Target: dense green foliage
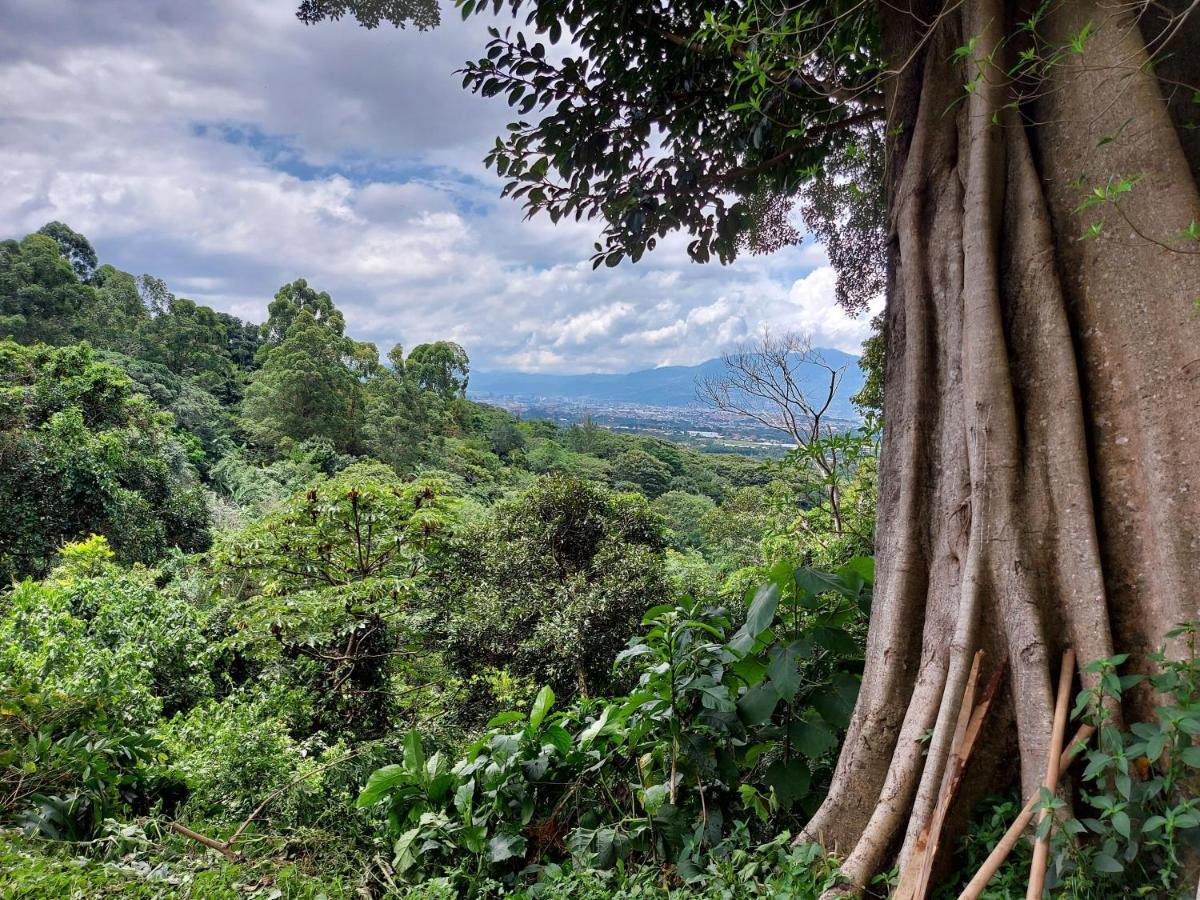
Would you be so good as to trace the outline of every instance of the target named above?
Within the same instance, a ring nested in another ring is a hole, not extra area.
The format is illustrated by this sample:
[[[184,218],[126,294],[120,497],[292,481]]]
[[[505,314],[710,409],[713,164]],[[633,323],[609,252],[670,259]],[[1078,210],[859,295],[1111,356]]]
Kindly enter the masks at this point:
[[[428,480],[401,482],[389,468],[376,463],[359,463],[291,498],[281,509],[224,538],[210,556],[230,601],[228,626],[235,633],[230,645],[287,670],[276,673],[282,682],[304,686],[319,700],[314,709],[317,725],[349,736],[379,737],[391,722],[389,685],[396,675],[391,664],[415,643],[404,615],[426,588],[425,573],[431,561],[440,555],[449,518],[441,484]]]
[[[318,867],[333,894],[353,884],[379,890],[428,875],[428,896],[525,888],[541,864],[549,895],[610,891],[610,856],[675,865],[674,883],[734,884],[733,862],[760,841],[775,864],[755,870],[757,893],[779,878],[826,882],[833,870],[775,840],[820,794],[858,666],[864,579],[848,570],[811,596],[790,568],[815,562],[814,545],[789,526],[798,509],[821,506],[801,457],[777,463],[694,451],[652,437],[526,420],[464,398],[471,365],[462,347],[442,341],[387,353],[349,337],[333,299],[299,279],[279,289],[260,328],[175,296],[162,281],[101,265],[84,237],[59,224],[4,247],[2,375],[0,574],[6,581],[0,618],[0,817],[27,834],[15,857],[72,890],[128,882],[130,873],[103,862],[108,853],[155,854],[184,896],[202,883],[166,822],[237,840],[249,857],[288,852],[301,869],[278,877],[304,896]],[[393,764],[415,779],[421,754],[455,780],[451,794],[426,790],[426,808],[356,801]],[[444,852],[397,851],[402,820],[445,816]],[[93,873],[72,878],[37,841],[92,839]],[[633,896],[660,891],[661,880],[631,873],[622,888]],[[837,569],[870,542],[820,557]],[[461,818],[469,781],[479,821]],[[230,888],[229,869],[211,879],[213,896]],[[537,705],[518,727],[509,709]]]
[[[185,550],[200,550],[208,543],[208,510],[188,454],[171,416],[157,408],[118,367],[102,360],[86,345],[56,349],[41,345],[27,347],[0,342],[0,510],[0,578],[6,582],[24,574],[45,574],[56,548],[66,540],[91,533],[106,535],[122,560],[151,562],[173,545]]]
[[[482,869],[501,882],[511,882],[530,859],[571,858],[592,868],[611,869],[616,862],[669,861],[684,881],[701,880],[708,850],[736,837],[740,829],[766,839],[791,820],[791,812],[818,799],[858,687],[854,674],[856,643],[843,629],[861,614],[869,594],[870,565],[863,560],[833,577],[783,566],[754,598],[743,625],[735,631],[725,611],[687,598],[646,611],[643,634],[616,657],[617,667],[629,666],[637,678],[630,693],[598,700],[583,699],[555,712],[555,694],[547,685],[536,695],[528,712],[502,712],[455,763],[439,752],[429,756],[417,730],[406,735],[403,761],[374,772],[357,801],[361,807],[386,802],[397,871],[405,877],[438,875],[467,890]]]
[[[549,685],[561,696],[604,694],[612,683],[611,660],[633,633],[648,606],[669,600],[670,591],[662,566],[663,527],[642,496],[611,494],[598,485],[557,474],[542,479],[520,496],[497,503],[488,519],[465,529],[436,591],[438,603],[448,614],[446,643],[451,666],[465,677],[498,669],[531,683]],[[496,708],[486,683],[476,683],[475,691],[485,696],[483,709]]]

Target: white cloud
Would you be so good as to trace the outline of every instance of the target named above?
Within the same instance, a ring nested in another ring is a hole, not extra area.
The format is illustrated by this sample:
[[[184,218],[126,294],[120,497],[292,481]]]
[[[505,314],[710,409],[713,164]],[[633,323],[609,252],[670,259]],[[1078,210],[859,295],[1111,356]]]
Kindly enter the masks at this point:
[[[638,265],[593,271],[589,259],[596,224],[523,219],[519,207],[497,197],[499,182],[478,163],[508,115],[505,106],[466,95],[451,71],[483,47],[483,18],[464,25],[451,14],[435,33],[360,29],[347,22],[307,29],[294,20],[294,1],[185,3],[137,0],[0,0],[0,92],[5,97],[0,148],[0,237],[19,236],[52,219],[64,220],[93,239],[102,259],[134,272],[161,275],[180,293],[258,321],[278,285],[300,276],[335,296],[354,335],[386,346],[448,337],[464,344],[478,367],[573,371],[626,369],[707,359],[767,325],[811,331],[817,344],[857,351],[867,320],[849,320],[833,303],[833,280],[820,247],[811,244],[724,267],[689,263],[683,236],[672,236]]]

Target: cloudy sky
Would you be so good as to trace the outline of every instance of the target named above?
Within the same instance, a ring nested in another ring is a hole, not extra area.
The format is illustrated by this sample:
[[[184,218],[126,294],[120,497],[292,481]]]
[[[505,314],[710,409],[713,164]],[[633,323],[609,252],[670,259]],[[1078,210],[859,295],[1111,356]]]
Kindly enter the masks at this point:
[[[499,181],[480,161],[507,120],[505,104],[468,95],[452,71],[484,47],[486,17],[463,24],[451,10],[437,31],[364,30],[349,21],[306,28],[294,18],[296,0],[0,0],[0,237],[20,236],[58,218],[89,237],[105,263],[165,278],[176,293],[259,322],[276,287],[299,276],[330,293],[346,314],[349,334],[388,347],[442,338],[463,343],[477,368],[559,372],[612,371],[706,360],[767,325],[811,332],[816,344],[857,352],[867,321],[848,319],[832,302],[834,278],[820,247],[809,242],[765,258],[748,257],[731,266],[690,264],[681,240],[668,240],[639,264],[592,271],[589,260],[596,224],[552,225],[542,218],[524,222],[516,203],[498,198]]]

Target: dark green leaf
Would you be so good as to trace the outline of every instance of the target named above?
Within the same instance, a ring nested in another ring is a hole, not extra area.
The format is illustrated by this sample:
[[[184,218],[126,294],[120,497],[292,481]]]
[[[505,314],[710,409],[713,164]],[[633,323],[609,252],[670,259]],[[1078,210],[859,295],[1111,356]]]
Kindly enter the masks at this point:
[[[508,833],[495,834],[488,842],[490,860],[493,864],[503,862],[511,858],[523,856],[526,844],[525,838],[520,835]]]
[[[805,762],[799,757],[793,757],[789,760],[778,760],[767,769],[763,777],[764,782],[774,790],[783,809],[790,809],[794,803],[808,792],[811,781],[811,774]]]
[[[771,626],[779,603],[780,595],[778,587],[771,582],[760,587],[756,592],[749,609],[745,623],[730,643],[730,648],[739,653],[745,653],[752,649],[758,637]]]
[[[811,698],[812,705],[828,723],[838,729],[845,729],[848,725],[860,684],[860,679],[856,676],[843,672],[838,672],[828,686],[818,689]]]
[[[486,727],[489,729],[495,729],[515,722],[524,721],[525,715],[518,711],[508,711],[498,714],[489,720]]]
[[[748,690],[738,701],[738,709],[743,721],[752,726],[759,725],[769,721],[780,699],[773,685],[768,681],[764,681]]]
[[[361,808],[373,805],[392,791],[396,786],[410,783],[411,779],[410,774],[400,765],[392,764],[378,769],[371,773],[365,786],[359,795],[356,805]]]
[[[834,733],[821,719],[814,718],[810,720],[802,720],[793,722],[789,727],[789,735],[793,748],[798,752],[812,760],[818,759],[836,746],[837,739]]]

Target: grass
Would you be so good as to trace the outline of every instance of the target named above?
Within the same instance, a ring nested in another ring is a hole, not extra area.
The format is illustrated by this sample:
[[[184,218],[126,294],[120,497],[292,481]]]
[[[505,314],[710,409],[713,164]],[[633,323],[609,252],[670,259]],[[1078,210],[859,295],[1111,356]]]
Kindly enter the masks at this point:
[[[244,864],[233,864],[213,854],[171,843],[166,846],[150,844],[126,828],[124,841],[108,839],[84,846],[28,838],[15,831],[0,831],[0,896],[8,900],[86,900],[111,896],[135,900],[167,898],[214,900],[296,898],[300,900],[349,900],[355,896],[355,886],[340,877],[305,874],[297,862],[272,856],[249,860]]]

